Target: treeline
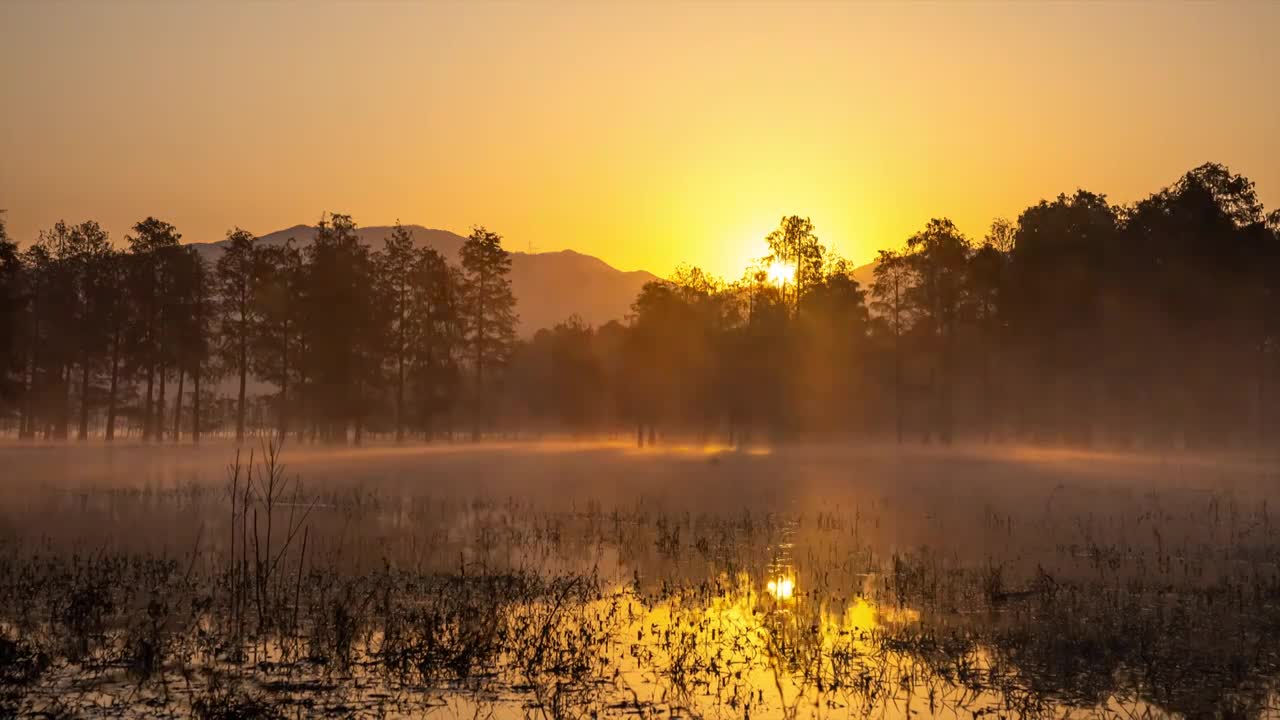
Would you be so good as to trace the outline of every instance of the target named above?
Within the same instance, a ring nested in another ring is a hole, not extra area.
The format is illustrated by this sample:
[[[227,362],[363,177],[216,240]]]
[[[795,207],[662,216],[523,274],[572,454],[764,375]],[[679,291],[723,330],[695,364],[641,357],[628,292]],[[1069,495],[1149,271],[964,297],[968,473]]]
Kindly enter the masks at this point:
[[[810,220],[790,215],[766,238],[771,252],[730,283],[689,267],[643,288],[628,318],[593,329],[575,318],[519,341],[506,252],[499,236],[478,227],[466,241],[457,267],[398,226],[380,249],[361,244],[348,215],[326,217],[311,245],[264,245],[243,230],[232,231],[216,264],[206,264],[169,224],[150,218],[135,225],[126,250],[116,250],[96,223],[58,224],[21,252],[0,230],[0,332],[5,420],[23,438],[130,434],[145,439],[274,433],[327,442],[359,442],[369,433],[398,440],[446,435],[633,432],[641,444],[677,437],[741,441],[861,437],[932,442],[1011,440],[1082,445],[1236,447],[1274,442],[1272,411],[1280,320],[1280,213],[1266,214],[1249,180],[1210,163],[1128,207],[1083,190],[1030,206],[1014,222],[997,219],[982,239],[969,238],[947,219],[934,219],[897,249],[881,251],[869,287],[862,287],[849,263],[823,247]]]
[[[22,252],[5,236],[0,243],[3,283],[3,394],[7,416],[20,438],[88,438],[98,427],[109,442],[125,431],[146,440],[178,439],[218,430],[242,439],[250,432],[296,433],[300,439],[360,443],[367,431],[431,436],[439,419],[465,403],[474,435],[491,425],[496,369],[506,366],[514,346],[515,302],[507,278],[511,263],[498,235],[477,227],[463,245],[460,267],[452,266],[434,249],[416,247],[409,232],[398,226],[378,251],[361,242],[349,215],[323,217],[311,244],[265,245],[240,228],[228,232],[223,253],[211,265],[168,223],[150,217],[136,224],[124,250],[114,248],[98,223],[56,224]],[[271,389],[255,401],[250,388],[264,384]]]
[[[1112,205],[1105,196],[1081,190],[1030,206],[1013,222],[997,218],[981,241],[966,236],[947,218],[931,220],[899,249],[880,251],[870,288],[858,285],[847,263],[824,249],[807,218],[787,217],[768,239],[773,254],[762,263],[785,263],[796,275],[782,287],[771,283],[765,267],[752,268],[736,283],[718,282],[693,269],[644,289],[626,331],[599,334],[600,358],[622,343],[619,390],[629,413],[647,425],[721,429],[733,438],[764,431],[771,437],[841,435],[948,443],[958,438],[1117,447],[1263,447],[1275,441],[1275,375],[1280,334],[1280,212],[1265,213],[1251,181],[1213,163],[1191,170],[1172,185],[1128,206]],[[573,333],[558,328],[549,341],[571,344]]]

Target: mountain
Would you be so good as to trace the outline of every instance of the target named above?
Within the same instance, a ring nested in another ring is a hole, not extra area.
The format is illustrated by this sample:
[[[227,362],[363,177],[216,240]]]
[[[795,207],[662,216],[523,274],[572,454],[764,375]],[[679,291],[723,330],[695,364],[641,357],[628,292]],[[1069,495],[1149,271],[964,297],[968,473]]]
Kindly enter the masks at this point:
[[[569,250],[555,252],[535,253],[512,252],[511,280],[520,320],[518,331],[521,336],[531,336],[536,330],[552,326],[577,313],[585,322],[597,327],[611,320],[621,320],[629,313],[631,304],[645,283],[659,278],[645,271],[621,271],[594,257]],[[450,231],[407,225],[418,245],[435,247],[450,263],[457,264],[464,238]],[[306,246],[315,238],[315,226],[298,225],[261,236],[259,242],[270,245],[282,244],[292,237],[299,246]],[[374,249],[380,248],[393,229],[387,226],[370,226],[356,229],[360,239]],[[226,241],[208,243],[191,243],[206,260],[215,263]]]
[[[854,278],[860,285],[863,290],[869,293],[874,282],[874,273],[879,261],[874,261],[854,268],[852,274]]]

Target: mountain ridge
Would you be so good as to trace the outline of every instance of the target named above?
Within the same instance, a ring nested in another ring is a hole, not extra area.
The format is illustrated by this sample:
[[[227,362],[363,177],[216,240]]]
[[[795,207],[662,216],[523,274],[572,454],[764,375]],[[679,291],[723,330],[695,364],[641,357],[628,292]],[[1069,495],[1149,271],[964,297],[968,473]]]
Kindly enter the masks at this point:
[[[519,318],[518,334],[527,337],[542,328],[549,328],[575,314],[591,325],[598,327],[612,320],[622,320],[629,314],[632,303],[644,284],[661,278],[646,270],[620,270],[598,257],[570,249],[542,252],[511,251],[512,265],[511,277]],[[429,245],[441,253],[452,264],[459,263],[459,252],[466,238],[451,231],[414,224],[402,226],[410,231],[417,246]],[[257,241],[270,245],[281,244],[292,238],[304,247],[314,239],[317,227],[304,224],[298,224],[259,236]],[[380,248],[394,226],[367,226],[356,228],[357,237],[374,249]],[[208,260],[213,263],[226,240],[209,242],[189,243]],[[853,276],[869,293],[876,261],[853,269]]]
[[[531,253],[511,250],[511,280],[519,317],[518,334],[526,336],[577,315],[590,325],[599,326],[613,320],[623,320],[630,311],[631,303],[645,283],[659,278],[646,270],[619,270],[598,257],[567,249],[556,251]],[[450,231],[418,225],[403,225],[412,234],[416,247],[432,246],[452,264],[459,263],[459,252],[466,238]],[[317,231],[315,226],[300,224],[258,236],[258,241],[268,245],[281,244],[292,238],[303,248],[312,242]],[[357,237],[372,248],[379,249],[392,230],[393,226],[368,226],[356,228]],[[188,243],[207,260],[214,263],[227,240]]]

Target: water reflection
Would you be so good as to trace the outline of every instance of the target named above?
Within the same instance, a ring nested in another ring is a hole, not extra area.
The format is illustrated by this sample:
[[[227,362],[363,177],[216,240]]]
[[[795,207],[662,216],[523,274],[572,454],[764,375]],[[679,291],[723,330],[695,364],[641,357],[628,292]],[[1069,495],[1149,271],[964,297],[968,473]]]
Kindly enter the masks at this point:
[[[795,582],[793,578],[785,576],[769,580],[766,587],[768,592],[776,599],[780,601],[790,600],[793,596],[795,587]]]
[[[885,484],[845,507],[812,508],[793,501],[774,475],[756,485],[755,505],[724,505],[742,483],[739,454],[714,464],[689,452],[677,465],[649,466],[658,456],[624,453],[627,469],[653,467],[654,478],[676,467],[732,477],[733,486],[676,482],[686,500],[705,491],[708,511],[657,493],[621,502],[582,501],[574,491],[557,492],[553,509],[516,492],[431,495],[423,486],[377,479],[317,484],[306,559],[292,552],[279,564],[288,574],[270,585],[284,622],[259,627],[252,584],[238,602],[228,590],[227,554],[247,541],[229,531],[224,492],[177,475],[154,485],[77,484],[74,493],[14,485],[0,510],[0,590],[0,636],[33,641],[59,661],[38,690],[54,698],[101,681],[115,703],[155,700],[166,685],[128,676],[143,631],[156,633],[171,656],[166,686],[202,694],[201,677],[244,677],[250,692],[307,711],[321,687],[335,706],[371,716],[391,702],[446,703],[447,713],[485,716],[667,714],[737,717],[1136,715],[1276,717],[1275,681],[1280,663],[1280,531],[1264,505],[1215,496],[1054,489],[1051,504],[1010,489],[1012,499],[965,505],[966,494]],[[96,667],[64,660],[60,654],[88,627]],[[573,471],[556,458],[545,476],[598,480],[598,461]],[[239,628],[227,621],[230,603],[249,619]],[[0,646],[0,657],[25,657],[25,646]],[[229,666],[239,640],[246,663]],[[155,707],[139,705],[135,716],[150,717]]]

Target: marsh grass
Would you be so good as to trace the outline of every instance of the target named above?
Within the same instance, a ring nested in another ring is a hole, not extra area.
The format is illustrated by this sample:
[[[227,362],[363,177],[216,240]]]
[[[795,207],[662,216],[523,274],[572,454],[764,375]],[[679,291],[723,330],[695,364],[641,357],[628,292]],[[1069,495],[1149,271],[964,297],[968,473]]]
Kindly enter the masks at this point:
[[[331,716],[597,717],[603,715],[737,717],[1181,715],[1265,716],[1276,712],[1276,679],[1280,674],[1280,544],[1265,495],[1250,491],[1122,490],[1098,484],[1050,485],[1035,504],[993,496],[949,509],[929,494],[908,505],[886,485],[848,505],[770,502],[681,507],[644,497],[551,504],[510,493],[439,494],[376,483],[304,483],[276,447],[265,445],[233,459],[218,484],[185,476],[166,486],[89,486],[9,503],[0,548],[0,715],[209,718]],[[79,528],[72,538],[23,523],[19,506]]]

